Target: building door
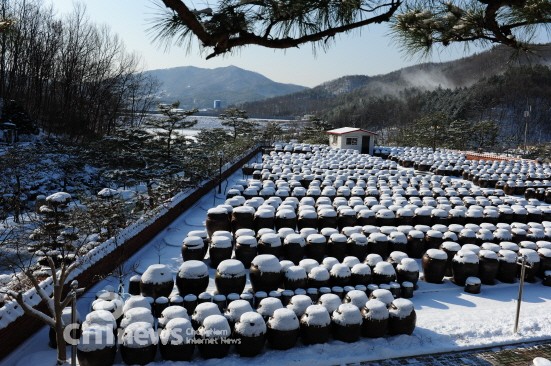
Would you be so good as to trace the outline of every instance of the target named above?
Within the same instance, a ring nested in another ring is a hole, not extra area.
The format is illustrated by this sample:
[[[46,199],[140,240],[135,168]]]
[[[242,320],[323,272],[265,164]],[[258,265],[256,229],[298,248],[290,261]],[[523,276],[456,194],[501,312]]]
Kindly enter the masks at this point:
[[[370,146],[370,142],[371,136],[362,136],[362,140],[361,151],[362,154],[369,154],[370,152],[369,150]]]

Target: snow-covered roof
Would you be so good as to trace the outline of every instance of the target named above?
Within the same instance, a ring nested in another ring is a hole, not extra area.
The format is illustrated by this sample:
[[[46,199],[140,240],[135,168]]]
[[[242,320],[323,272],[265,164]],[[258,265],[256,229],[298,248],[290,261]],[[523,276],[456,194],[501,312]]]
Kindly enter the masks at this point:
[[[372,135],[377,135],[377,133],[359,128],[349,127],[341,127],[343,128],[339,128],[331,130],[325,131],[329,134],[332,134],[337,135],[346,134],[354,132],[358,132],[365,133]]]

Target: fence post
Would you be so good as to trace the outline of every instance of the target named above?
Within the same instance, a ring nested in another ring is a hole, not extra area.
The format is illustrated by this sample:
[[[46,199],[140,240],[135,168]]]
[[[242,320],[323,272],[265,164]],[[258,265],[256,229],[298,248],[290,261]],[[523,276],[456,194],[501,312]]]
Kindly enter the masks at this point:
[[[517,303],[515,320],[514,329],[514,334],[517,334],[518,330],[518,327],[520,312],[521,305],[523,292],[524,280],[526,268],[526,256],[522,256],[522,259],[520,259],[520,263],[516,262],[521,266],[520,275],[519,287]]]

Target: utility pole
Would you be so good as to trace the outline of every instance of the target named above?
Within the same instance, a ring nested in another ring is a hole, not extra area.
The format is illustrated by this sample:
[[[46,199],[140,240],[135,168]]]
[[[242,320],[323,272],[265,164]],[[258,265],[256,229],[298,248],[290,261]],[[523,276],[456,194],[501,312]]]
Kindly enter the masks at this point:
[[[524,112],[525,123],[524,136],[524,152],[526,155],[527,149],[527,143],[528,127],[528,123],[531,112],[531,106],[530,106],[527,101],[527,107],[525,111]]]

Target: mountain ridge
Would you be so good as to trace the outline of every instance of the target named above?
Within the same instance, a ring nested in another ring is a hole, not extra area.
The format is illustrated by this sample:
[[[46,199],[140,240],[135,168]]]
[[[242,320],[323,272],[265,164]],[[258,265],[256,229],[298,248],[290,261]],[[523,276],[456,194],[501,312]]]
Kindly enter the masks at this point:
[[[162,90],[158,98],[164,102],[180,101],[182,108],[212,108],[214,100],[221,100],[223,107],[292,93],[307,89],[303,86],[276,82],[259,73],[243,69],[236,66],[229,66],[209,69],[192,66],[183,66],[164,69],[149,70],[144,73],[151,75],[160,81]]]

